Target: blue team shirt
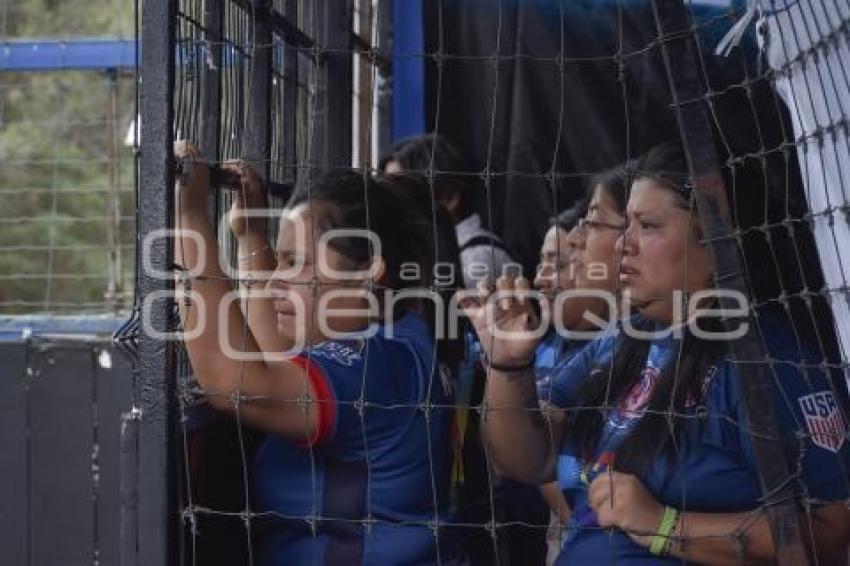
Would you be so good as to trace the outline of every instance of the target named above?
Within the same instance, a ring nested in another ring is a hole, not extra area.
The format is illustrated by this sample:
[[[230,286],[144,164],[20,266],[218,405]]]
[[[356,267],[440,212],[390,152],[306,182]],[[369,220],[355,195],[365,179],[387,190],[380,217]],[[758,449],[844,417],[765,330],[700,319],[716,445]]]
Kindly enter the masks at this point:
[[[585,340],[569,340],[559,334],[556,330],[552,329],[543,338],[535,351],[535,377],[539,401],[550,401],[552,382],[552,375],[555,369],[561,367],[579,353],[589,342]]]
[[[753,448],[747,432],[747,416],[735,364],[727,359],[720,359],[703,378],[703,399],[686,408],[685,413],[708,416],[687,421],[688,448],[673,468],[663,456],[640,479],[649,491],[665,505],[697,512],[743,512],[759,507],[761,494]],[[826,502],[848,497],[847,469],[850,461],[843,408],[823,374],[809,370],[807,377],[792,364],[805,358],[788,332],[777,326],[762,326],[762,335],[771,357],[793,363],[778,363],[766,372],[773,394],[776,414],[788,446],[798,451],[797,432],[806,434],[801,475],[795,486],[796,491]],[[677,358],[680,342],[669,336],[652,341],[640,380],[607,414],[599,446],[590,462],[581,460],[575,447],[565,442],[558,460],[558,480],[573,510],[569,531],[556,564],[614,563],[637,564],[679,563],[679,559],[655,557],[619,530],[600,529],[594,512],[587,502],[587,485],[599,474],[606,470],[618,445],[638,420],[661,370]],[[552,377],[551,401],[564,410],[579,406],[578,388],[595,366],[604,366],[610,361],[616,342],[615,334],[609,334],[592,342],[575,357],[561,366]]]
[[[254,492],[259,511],[273,518],[264,546],[263,563],[278,565],[343,564],[430,564],[438,561],[438,544],[429,523],[445,519],[452,447],[450,436],[452,398],[433,365],[434,347],[426,324],[415,315],[409,314],[393,325],[394,336],[390,339],[384,326],[371,338],[324,342],[309,349],[294,360],[307,369],[318,395],[321,426],[312,448],[270,434],[260,446],[254,464]],[[429,403],[441,406],[429,408],[427,421],[425,407]],[[311,531],[311,521],[315,520],[315,532]]]

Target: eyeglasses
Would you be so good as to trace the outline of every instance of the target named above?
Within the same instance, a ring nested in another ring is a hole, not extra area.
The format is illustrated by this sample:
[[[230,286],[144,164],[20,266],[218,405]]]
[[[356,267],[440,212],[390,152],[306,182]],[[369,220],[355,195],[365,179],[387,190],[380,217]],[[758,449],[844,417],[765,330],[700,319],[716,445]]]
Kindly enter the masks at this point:
[[[622,225],[581,218],[578,223],[578,229],[584,231],[589,229],[598,230],[611,230],[619,232],[623,232],[626,226]]]

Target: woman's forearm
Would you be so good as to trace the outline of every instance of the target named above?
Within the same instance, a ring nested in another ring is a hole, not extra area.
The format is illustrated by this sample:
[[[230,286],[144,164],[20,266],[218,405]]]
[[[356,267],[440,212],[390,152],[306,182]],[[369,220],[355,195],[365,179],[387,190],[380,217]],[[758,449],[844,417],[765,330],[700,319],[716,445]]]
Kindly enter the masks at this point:
[[[274,309],[274,298],[263,293],[266,287],[266,282],[276,267],[273,251],[267,240],[263,237],[238,240],[237,258],[240,280],[244,289],[249,291],[248,297],[240,302],[249,327],[262,351],[268,354],[281,354],[293,348],[293,342],[284,338],[277,330],[277,318]]]
[[[176,215],[177,227],[183,232],[175,238],[174,252],[175,264],[183,269],[187,278],[185,287],[190,296],[177,301],[184,333],[190,338],[184,341],[198,380],[205,389],[226,394],[232,390],[231,385],[212,378],[225,374],[213,370],[229,360],[224,354],[218,331],[220,306],[226,295],[234,289],[218,263],[218,249],[216,239],[207,218],[194,212],[185,212],[178,210]]]
[[[687,561],[702,564],[727,564],[758,563],[771,560],[774,556],[774,546],[768,522],[764,513],[708,513],[680,512],[679,520],[670,545],[669,554]]]
[[[571,510],[567,501],[557,481],[541,484],[539,487],[543,498],[552,511],[557,515],[560,524],[565,525],[569,521],[571,514]]]
[[[178,300],[183,327],[187,335],[185,343],[196,378],[206,393],[208,401],[219,409],[234,412],[236,408],[233,395],[238,392],[246,397],[239,404],[239,416],[246,422],[261,429],[301,441],[312,438],[318,426],[318,408],[312,404],[292,403],[297,399],[315,399],[316,394],[303,370],[294,364],[283,361],[266,361],[259,359],[260,348],[239,307],[237,298],[228,294],[233,290],[231,282],[220,269],[216,242],[208,221],[186,214],[178,216],[179,226],[185,230],[195,232],[200,238],[178,237],[175,242],[175,260],[186,270],[204,268],[190,283],[193,296],[190,301]],[[245,354],[251,359],[240,359]]]
[[[776,550],[766,513],[760,510],[751,512],[722,514],[685,512],[681,514],[670,549],[670,554],[688,561],[703,564],[731,564],[772,562],[776,560]],[[809,519],[801,517],[800,530],[804,545],[820,564],[846,564],[847,509],[841,503],[824,506],[814,511]]]
[[[539,406],[533,370],[521,372],[501,372],[489,369],[485,399],[486,404],[483,429],[493,463],[501,473],[518,481],[537,484],[552,476],[553,459],[546,423]]]

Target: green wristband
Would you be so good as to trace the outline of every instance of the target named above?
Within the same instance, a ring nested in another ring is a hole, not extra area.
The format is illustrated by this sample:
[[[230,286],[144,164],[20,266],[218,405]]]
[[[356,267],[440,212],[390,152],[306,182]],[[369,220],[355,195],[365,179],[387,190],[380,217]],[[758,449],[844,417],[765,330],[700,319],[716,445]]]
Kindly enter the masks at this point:
[[[670,506],[666,506],[665,511],[657,532],[653,538],[649,549],[652,554],[659,557],[663,554],[676,523],[678,515],[678,511]]]

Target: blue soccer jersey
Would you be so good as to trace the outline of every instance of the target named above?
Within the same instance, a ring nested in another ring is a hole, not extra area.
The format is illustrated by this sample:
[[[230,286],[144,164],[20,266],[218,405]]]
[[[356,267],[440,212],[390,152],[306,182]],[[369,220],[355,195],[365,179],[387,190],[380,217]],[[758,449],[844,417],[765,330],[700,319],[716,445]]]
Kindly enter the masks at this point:
[[[640,479],[657,500],[678,509],[699,512],[741,512],[759,508],[761,495],[756,462],[748,431],[746,410],[735,363],[728,359],[720,359],[703,378],[703,398],[686,407],[685,413],[695,418],[686,421],[683,434],[687,435],[686,449],[673,467],[665,457],[660,457]],[[789,454],[801,454],[802,472],[794,485],[796,493],[825,502],[841,500],[848,496],[848,444],[846,440],[845,411],[823,374],[811,370],[806,376],[794,365],[804,359],[789,333],[777,327],[762,326],[762,331],[768,351],[776,359],[785,359],[766,370],[782,435],[777,441],[789,447]],[[679,341],[669,337],[651,342],[644,371],[632,389],[607,412],[600,442],[591,461],[581,460],[574,446],[565,443],[558,461],[559,482],[573,510],[569,531],[557,564],[611,563],[638,564],[679,563],[679,559],[655,557],[619,530],[599,529],[595,513],[587,502],[587,487],[597,475],[608,468],[621,441],[639,419],[661,370],[674,361],[679,351]],[[593,367],[609,364],[616,341],[615,336],[605,336],[595,341],[558,371],[553,379],[552,396],[559,408],[569,409],[579,405],[578,387],[590,374]],[[804,451],[800,452],[798,437],[805,437]]]
[[[589,343],[585,340],[569,340],[559,334],[556,330],[552,328],[544,337],[538,345],[535,351],[535,376],[538,392],[538,399],[548,402],[551,394],[551,380],[554,370],[566,363],[574,357]]]
[[[452,399],[434,367],[434,348],[426,323],[411,313],[393,325],[391,338],[383,325],[372,338],[322,342],[303,353],[294,361],[306,369],[316,391],[321,425],[308,447],[270,434],[260,446],[254,464],[254,496],[260,511],[270,517],[263,553],[263,563],[278,565],[345,564],[429,564],[438,562],[439,546],[431,525],[438,520],[445,521],[452,445],[450,437]]]

